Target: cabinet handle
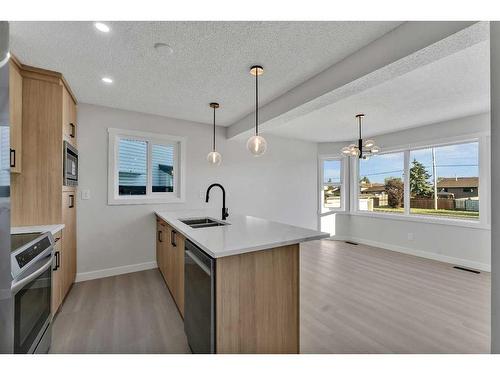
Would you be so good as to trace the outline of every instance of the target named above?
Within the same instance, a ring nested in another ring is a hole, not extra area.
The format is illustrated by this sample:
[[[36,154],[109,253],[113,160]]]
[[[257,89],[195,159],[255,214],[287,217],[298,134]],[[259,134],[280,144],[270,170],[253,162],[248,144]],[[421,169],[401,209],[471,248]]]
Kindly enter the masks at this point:
[[[162,230],[158,231],[158,240],[159,242],[163,242],[162,237],[162,231],[160,231]]]
[[[54,239],[54,243],[57,243],[61,238],[62,237],[57,237]]]
[[[176,233],[178,233],[174,230],[172,230],[171,233],[171,245],[175,247],[177,246],[176,241]]]
[[[71,128],[70,136],[71,138],[75,138],[75,132],[76,128],[74,124],[72,123],[69,124]]]
[[[58,251],[56,251],[54,255],[55,256],[56,264],[54,269],[53,267],[53,271],[57,271],[60,265],[60,252]]]
[[[68,208],[74,208],[74,195],[72,194],[68,196],[70,197],[69,198],[70,202]]]
[[[16,150],[14,149],[10,149],[10,167],[13,168],[16,166]]]

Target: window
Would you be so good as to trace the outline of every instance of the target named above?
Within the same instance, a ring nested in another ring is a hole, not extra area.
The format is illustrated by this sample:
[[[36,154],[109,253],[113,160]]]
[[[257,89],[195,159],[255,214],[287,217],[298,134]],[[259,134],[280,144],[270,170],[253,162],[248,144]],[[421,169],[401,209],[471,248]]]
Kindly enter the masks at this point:
[[[342,173],[342,161],[338,159],[324,159],[321,163],[322,178],[321,183],[322,183],[321,190],[321,214],[336,209],[338,210],[343,208],[342,199],[342,184],[343,178]]]
[[[432,147],[410,151],[410,213],[415,214],[479,220],[479,142],[470,142],[460,144]]]
[[[382,154],[366,159],[358,160],[358,203],[357,210],[361,212],[370,212],[411,216],[429,216],[438,218],[479,221],[480,200],[479,195],[479,141],[470,141],[461,143],[423,147]],[[409,176],[404,176],[406,170]]]
[[[109,137],[109,149],[108,204],[132,204],[155,203],[182,202],[184,198],[184,163],[185,142],[183,138],[161,134],[147,133],[114,129],[108,129]]]
[[[359,191],[358,200],[358,211],[384,212],[404,214],[404,152],[396,152],[377,155],[368,159],[359,159],[358,187]]]

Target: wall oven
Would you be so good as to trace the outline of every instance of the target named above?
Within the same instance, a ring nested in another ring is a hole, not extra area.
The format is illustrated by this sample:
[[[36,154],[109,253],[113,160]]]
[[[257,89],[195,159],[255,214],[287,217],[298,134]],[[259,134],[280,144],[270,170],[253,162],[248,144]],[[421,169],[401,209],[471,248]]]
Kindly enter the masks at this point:
[[[12,245],[14,249],[11,254],[11,270],[13,279],[11,289],[13,302],[14,318],[14,353],[47,353],[50,347],[51,339],[51,294],[53,258],[52,254],[54,241],[50,233],[28,233],[24,234],[12,235]]]
[[[64,141],[63,170],[63,184],[66,186],[78,186],[78,152],[76,148],[66,141]]]

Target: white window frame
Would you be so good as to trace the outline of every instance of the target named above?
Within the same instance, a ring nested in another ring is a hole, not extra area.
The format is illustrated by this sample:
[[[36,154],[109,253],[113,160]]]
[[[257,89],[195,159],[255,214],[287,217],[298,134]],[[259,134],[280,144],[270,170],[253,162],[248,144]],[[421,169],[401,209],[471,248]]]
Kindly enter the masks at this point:
[[[137,131],[112,128],[108,128],[108,205],[152,204],[171,203],[180,203],[185,202],[185,158],[186,138],[172,135]],[[119,195],[119,139],[129,139],[147,142],[147,172],[146,195]],[[152,192],[152,145],[159,145],[174,146],[174,163],[173,167],[174,183],[174,187],[173,192]]]
[[[405,190],[404,200],[405,204],[405,209],[404,214],[396,213],[360,211],[358,208],[359,190],[359,159],[350,157],[352,160],[350,181],[352,186],[350,214],[358,216],[365,216],[418,222],[467,227],[472,228],[491,229],[491,213],[488,208],[490,200],[489,192],[487,187],[490,186],[490,147],[489,145],[490,135],[486,133],[475,133],[469,135],[453,137],[443,140],[437,140],[433,142],[428,141],[409,144],[404,147],[387,148],[381,155],[391,153],[400,152],[404,152],[405,156],[404,174]],[[456,218],[442,217],[432,215],[410,214],[409,168],[411,162],[410,157],[410,152],[416,150],[435,147],[447,146],[457,144],[469,143],[471,142],[478,142],[479,146],[479,194],[480,198],[479,209],[479,220],[472,220]]]
[[[333,212],[346,211],[346,207],[348,200],[346,199],[346,195],[348,191],[346,188],[346,183],[348,180],[348,175],[346,165],[346,159],[337,155],[320,155],[318,159],[318,214],[321,216],[327,215]],[[327,212],[322,212],[323,207],[322,194],[324,176],[323,163],[330,160],[340,161],[340,192],[341,196],[340,203],[340,208],[329,208]]]

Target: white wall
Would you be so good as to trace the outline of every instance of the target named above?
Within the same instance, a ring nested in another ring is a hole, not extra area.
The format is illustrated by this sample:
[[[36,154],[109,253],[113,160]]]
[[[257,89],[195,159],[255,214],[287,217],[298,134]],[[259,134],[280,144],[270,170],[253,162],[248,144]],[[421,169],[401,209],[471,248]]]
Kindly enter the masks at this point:
[[[310,228],[317,228],[316,208],[317,190],[316,176],[317,144],[267,136],[268,150],[264,157],[254,158],[246,149],[246,139],[225,140],[223,127],[217,129],[218,151],[223,155],[223,164],[217,168],[209,167],[205,157],[211,149],[212,126],[157,116],[91,105],[80,104],[78,112],[78,143],[80,167],[79,189],[90,189],[91,200],[78,200],[77,234],[78,238],[78,280],[100,277],[111,274],[149,268],[155,264],[155,221],[153,213],[155,209],[176,209],[205,207],[204,192],[210,183],[219,182],[227,189],[226,204],[230,211],[261,217]],[[107,206],[107,190],[108,146],[107,127],[163,133],[187,137],[186,168],[186,203],[180,204]],[[210,205],[220,207],[222,195],[217,191],[212,191]]]
[[[486,219],[484,223],[474,228],[461,226],[412,221],[401,218],[395,219],[363,216],[352,213],[342,214],[337,214],[335,220],[335,238],[352,240],[357,242],[461,265],[490,271],[491,257],[491,237],[490,220],[491,210],[487,197],[491,187],[486,183],[489,179],[489,149],[482,149],[480,157],[480,185],[482,200],[480,215]],[[485,143],[489,144],[490,118],[488,113],[463,118],[406,130],[375,137],[377,143],[384,149],[413,145],[428,142],[450,141],[471,135],[481,134]],[[338,155],[345,142],[339,143],[323,143],[318,145],[318,154],[323,155],[331,154]],[[413,240],[409,240],[409,233],[413,234]]]

